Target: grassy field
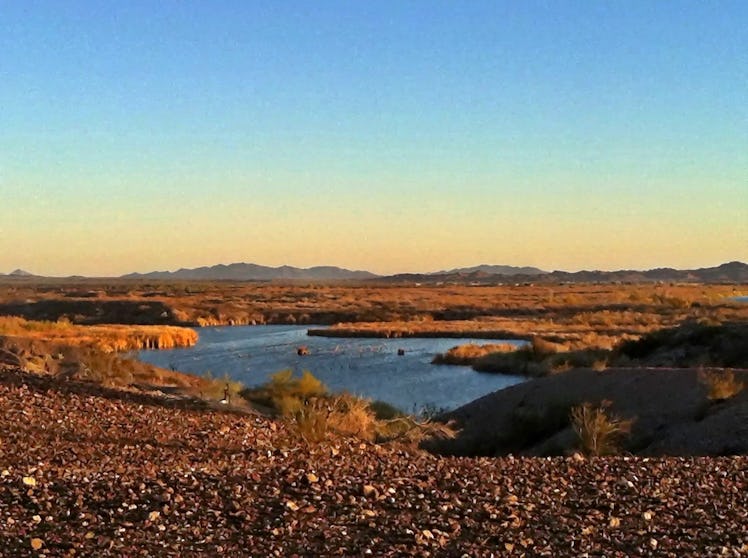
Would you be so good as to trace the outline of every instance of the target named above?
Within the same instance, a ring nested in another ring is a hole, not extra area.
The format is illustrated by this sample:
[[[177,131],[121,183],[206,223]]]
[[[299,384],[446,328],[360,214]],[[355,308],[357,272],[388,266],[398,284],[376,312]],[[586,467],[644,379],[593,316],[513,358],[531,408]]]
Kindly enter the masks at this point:
[[[748,293],[748,285],[652,284],[630,285],[525,285],[481,286],[447,285],[438,286],[349,284],[330,285],[223,282],[174,282],[168,283],[116,280],[105,282],[94,280],[77,281],[41,280],[0,283],[0,315],[13,315],[35,320],[56,321],[63,318],[77,324],[226,325],[276,323],[331,325],[355,323],[358,330],[373,334],[387,330],[382,326],[361,326],[360,322],[379,324],[393,322],[393,331],[449,331],[470,326],[474,330],[508,330],[523,333],[537,329],[549,334],[580,335],[589,331],[618,335],[627,333],[638,334],[677,323],[688,317],[709,317],[720,321],[746,315],[746,305],[731,304],[728,297]]]
[[[748,285],[656,284],[587,284],[470,286],[461,285],[288,284],[240,282],[156,282],[116,280],[7,280],[0,283],[0,338],[48,343],[53,347],[83,348],[86,355],[81,361],[96,362],[95,368],[111,371],[124,365],[99,356],[135,350],[189,346],[197,341],[197,333],[184,325],[310,324],[310,334],[341,336],[390,337],[420,336],[521,339],[532,341],[533,350],[522,353],[524,367],[529,375],[559,372],[577,366],[605,367],[609,364],[597,351],[607,351],[625,342],[633,342],[650,333],[692,322],[708,325],[748,322],[748,305],[730,299],[748,292]],[[481,355],[453,353],[445,358],[473,363],[478,370],[516,369],[516,354],[484,350]],[[26,361],[35,361],[40,369],[55,367],[40,353],[53,349],[21,343]],[[228,379],[205,378],[200,388],[219,400]],[[134,373],[104,373],[115,384],[126,382]],[[555,346],[551,356],[534,351],[534,346]],[[153,372],[154,380],[163,383],[167,371]],[[149,372],[138,367],[138,380],[147,381]],[[85,362],[78,374],[93,368]],[[329,329],[314,328],[312,324],[331,325]]]

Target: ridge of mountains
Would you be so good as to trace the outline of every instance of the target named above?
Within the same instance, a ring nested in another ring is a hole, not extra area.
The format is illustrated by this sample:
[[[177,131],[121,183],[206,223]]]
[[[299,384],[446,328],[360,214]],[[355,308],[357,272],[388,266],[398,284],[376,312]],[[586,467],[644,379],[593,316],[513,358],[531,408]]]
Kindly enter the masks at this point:
[[[191,269],[183,268],[173,272],[161,271],[146,273],[131,273],[121,277],[128,279],[173,279],[196,280],[258,280],[262,281],[275,280],[362,280],[375,278],[379,276],[367,271],[354,271],[333,266],[317,266],[309,268],[299,268],[291,266],[269,267],[251,263],[233,263],[231,264],[220,264],[213,266],[205,266]]]
[[[518,267],[507,265],[488,265],[484,264],[471,267],[453,269],[448,271],[438,271],[432,275],[438,275],[480,273],[484,273],[492,275],[505,275],[509,276],[516,275],[543,275],[549,273],[535,267]]]
[[[533,267],[519,267],[504,265],[482,265],[428,273],[406,273],[384,276],[361,270],[350,270],[334,266],[318,266],[307,268],[288,266],[272,267],[249,263],[237,263],[206,266],[191,269],[183,268],[176,271],[157,271],[146,273],[131,273],[120,277],[124,279],[165,280],[208,280],[251,281],[295,280],[314,281],[371,281],[377,283],[414,283],[433,284],[442,283],[475,284],[520,283],[531,282],[535,283],[640,282],[692,282],[715,283],[748,283],[748,264],[736,260],[713,267],[685,270],[670,268],[658,268],[647,270],[622,270],[614,271],[584,270],[575,272],[557,271],[549,272]],[[17,268],[11,273],[0,276],[17,280],[43,278]],[[84,279],[81,275],[67,279]]]
[[[553,283],[628,282],[635,283],[660,282],[748,283],[748,264],[734,261],[714,267],[689,270],[679,270],[671,268],[658,268],[647,270],[625,270],[611,271],[585,270],[574,272],[559,271],[547,272],[540,271],[527,273],[495,274],[485,270],[496,266],[480,266],[430,274],[417,274],[409,273],[377,278],[376,282],[399,283],[422,283],[427,284],[444,283],[493,284],[505,282],[520,283],[528,282],[537,283]]]

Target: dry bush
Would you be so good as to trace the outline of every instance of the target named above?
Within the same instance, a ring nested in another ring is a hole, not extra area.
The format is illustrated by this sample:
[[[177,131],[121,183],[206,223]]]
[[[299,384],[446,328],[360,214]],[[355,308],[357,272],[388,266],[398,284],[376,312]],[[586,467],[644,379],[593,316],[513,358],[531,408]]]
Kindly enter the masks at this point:
[[[294,396],[303,400],[311,397],[320,396],[328,392],[323,383],[315,377],[308,371],[303,371],[301,378],[294,378],[292,370],[288,369],[272,375],[267,388],[270,392],[271,397]]]
[[[412,446],[417,446],[426,439],[452,439],[456,437],[457,431],[453,422],[443,423],[429,420],[423,421],[419,421],[411,416],[404,416],[384,421],[379,421],[376,425],[376,439],[381,442],[393,442],[391,441],[403,442]]]
[[[351,435],[364,440],[373,441],[376,433],[376,420],[367,400],[358,398],[348,394],[343,394],[338,396],[328,397],[314,397],[304,400],[294,396],[283,396],[278,401],[278,407],[295,432],[306,442],[310,444],[321,442],[325,440],[328,432],[333,431],[338,434]]]
[[[241,393],[245,399],[266,404],[277,411],[290,425],[300,438],[309,444],[323,442],[329,432],[352,436],[365,440],[418,442],[429,437],[452,437],[456,434],[451,426],[429,421],[418,422],[415,418],[401,414],[390,405],[374,402],[346,393],[332,395],[328,394],[323,384],[307,370],[301,378],[294,378],[290,370],[284,370],[272,376],[268,383],[258,388],[246,389]],[[378,418],[378,414],[392,418]]]
[[[328,402],[329,412],[328,421],[329,427],[339,433],[353,435],[359,438],[371,441],[375,438],[377,420],[368,400],[356,397],[349,394],[342,394],[332,398]]]
[[[581,448],[587,455],[597,456],[615,454],[619,449],[619,445],[624,437],[630,432],[634,420],[625,420],[613,415],[609,415],[607,411],[610,405],[610,401],[603,401],[598,407],[586,402],[571,409],[571,423],[578,437]]]
[[[720,401],[729,399],[741,392],[744,387],[744,383],[736,378],[733,370],[701,370],[699,373],[699,379],[708,389],[707,398],[713,401]]]
[[[324,399],[315,397],[306,401],[291,415],[286,418],[302,439],[309,444],[314,444],[324,441],[327,435],[330,410],[327,403]]]
[[[450,348],[446,353],[437,354],[432,361],[433,364],[466,365],[470,365],[477,359],[492,353],[503,353],[514,352],[520,348],[516,345],[508,343],[478,345],[474,343],[470,343]]]

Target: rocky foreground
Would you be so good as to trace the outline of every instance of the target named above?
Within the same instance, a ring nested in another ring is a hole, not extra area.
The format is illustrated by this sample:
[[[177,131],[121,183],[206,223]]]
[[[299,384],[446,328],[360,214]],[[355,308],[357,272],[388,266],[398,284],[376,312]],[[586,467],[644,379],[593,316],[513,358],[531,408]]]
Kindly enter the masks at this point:
[[[73,382],[58,384],[54,379],[6,369],[0,372],[0,554],[6,556],[456,556],[748,556],[748,458],[601,458],[589,460],[570,458],[440,458],[424,453],[339,439],[311,449],[298,443],[285,426],[262,417],[207,410],[194,403],[116,391]]]

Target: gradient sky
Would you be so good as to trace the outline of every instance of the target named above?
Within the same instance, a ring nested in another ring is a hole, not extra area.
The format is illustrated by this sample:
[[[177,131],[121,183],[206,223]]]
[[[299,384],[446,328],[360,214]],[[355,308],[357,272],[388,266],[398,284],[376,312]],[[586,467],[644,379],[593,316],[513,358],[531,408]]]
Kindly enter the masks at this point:
[[[244,261],[270,265],[337,265],[381,272],[428,271],[486,262],[568,270],[709,266],[736,259],[748,262],[748,3],[744,1],[438,1],[316,2],[0,0],[0,273],[20,267],[41,275],[107,275]]]

